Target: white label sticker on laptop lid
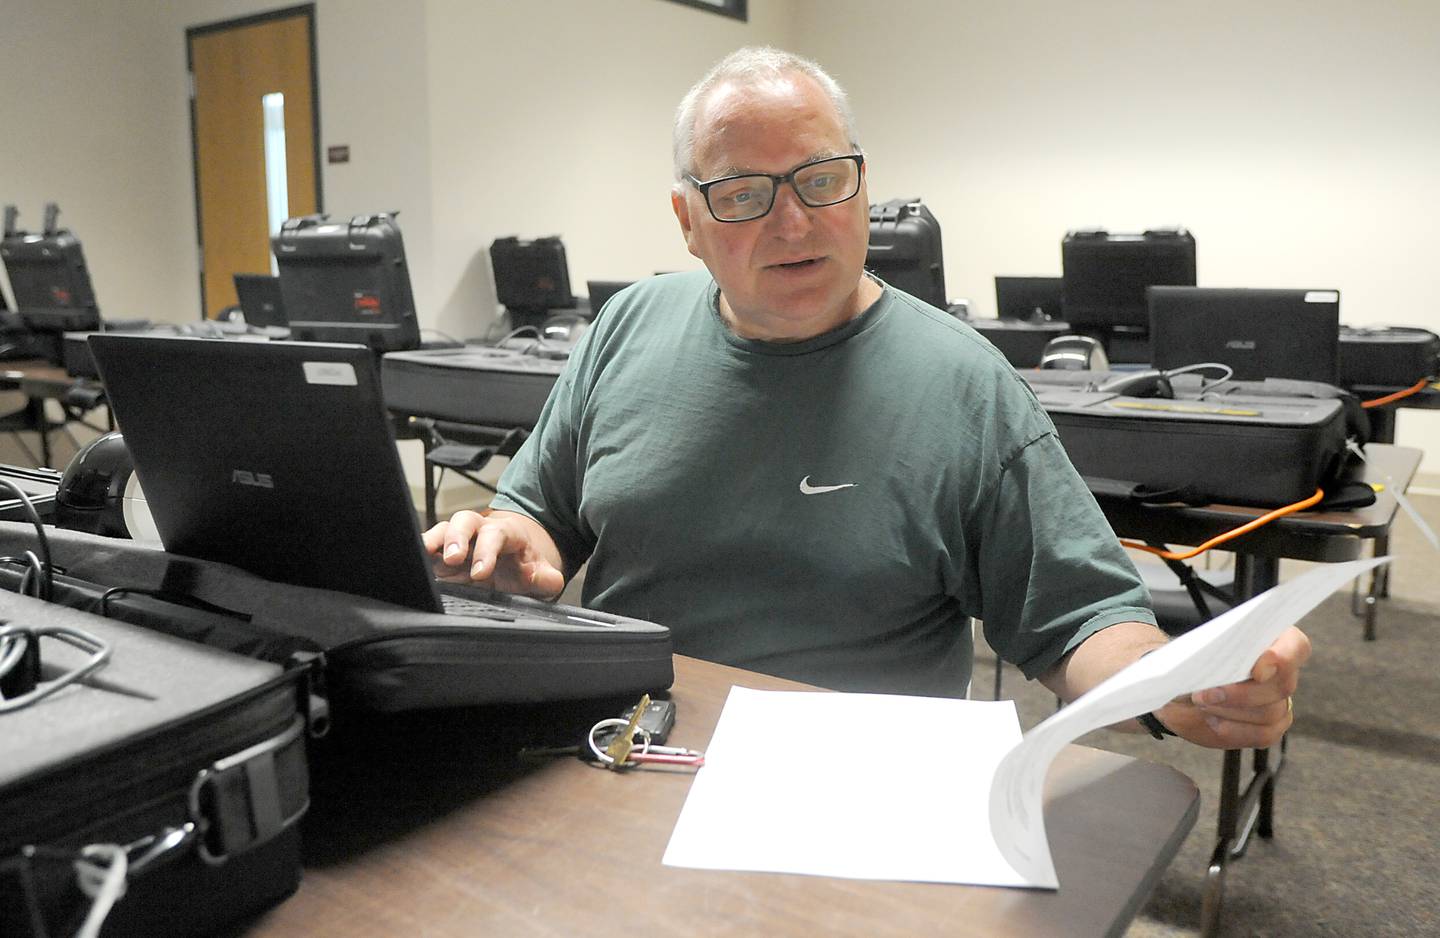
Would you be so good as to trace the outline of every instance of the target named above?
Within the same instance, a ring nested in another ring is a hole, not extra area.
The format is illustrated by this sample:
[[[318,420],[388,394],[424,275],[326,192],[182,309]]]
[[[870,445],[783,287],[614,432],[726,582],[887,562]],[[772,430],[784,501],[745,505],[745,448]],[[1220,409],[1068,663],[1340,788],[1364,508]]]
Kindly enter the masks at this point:
[[[1304,297],[1305,303],[1335,303],[1339,301],[1339,296],[1337,291],[1307,291]]]
[[[317,385],[354,386],[358,384],[356,373],[351,364],[342,362],[329,362],[307,361],[302,363],[307,383]]]

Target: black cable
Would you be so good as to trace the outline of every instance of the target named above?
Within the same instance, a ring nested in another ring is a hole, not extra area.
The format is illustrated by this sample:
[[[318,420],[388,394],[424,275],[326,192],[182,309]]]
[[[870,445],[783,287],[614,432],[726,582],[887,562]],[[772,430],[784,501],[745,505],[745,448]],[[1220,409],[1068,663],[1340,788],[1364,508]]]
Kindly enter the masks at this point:
[[[234,619],[244,623],[250,623],[253,617],[249,614],[212,603],[194,596],[158,589],[136,587],[118,586],[106,589],[96,601],[95,607],[99,615],[109,617],[109,602],[112,597],[124,594],[131,594],[143,596],[181,606]]]
[[[1200,615],[1202,622],[1210,621],[1212,615],[1206,602],[1203,593],[1197,583],[1198,579],[1191,568],[1183,562],[1162,558],[1166,564],[1179,579],[1186,590]]]
[[[53,594],[53,570],[50,548],[43,524],[28,494],[10,479],[0,477],[0,485],[8,489],[16,495],[35,529],[40,550],[41,576],[41,592],[37,594],[39,598],[49,601]]]
[[[42,564],[33,551],[27,550],[24,557],[10,556],[0,557],[0,563],[21,565],[26,568],[17,587],[16,592],[22,595],[29,595],[32,582],[39,582],[43,577],[44,573]]]

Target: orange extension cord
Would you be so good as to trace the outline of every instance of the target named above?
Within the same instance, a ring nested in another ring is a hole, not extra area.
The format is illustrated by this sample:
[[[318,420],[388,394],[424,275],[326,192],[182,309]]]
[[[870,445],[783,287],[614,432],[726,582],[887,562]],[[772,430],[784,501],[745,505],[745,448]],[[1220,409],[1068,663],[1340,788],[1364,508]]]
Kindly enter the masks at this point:
[[[1410,387],[1379,398],[1361,402],[1362,408],[1369,408],[1380,407],[1420,392],[1424,390],[1430,383],[1431,379],[1427,377],[1419,381],[1414,385]]]
[[[1306,499],[1274,510],[1227,532],[1220,534],[1194,549],[1184,552],[1176,552],[1162,549],[1134,541],[1121,540],[1121,544],[1125,547],[1154,554],[1164,559],[1182,561],[1192,558],[1221,544],[1254,530],[1279,518],[1312,507],[1325,498],[1323,490],[1317,488],[1316,492]]]

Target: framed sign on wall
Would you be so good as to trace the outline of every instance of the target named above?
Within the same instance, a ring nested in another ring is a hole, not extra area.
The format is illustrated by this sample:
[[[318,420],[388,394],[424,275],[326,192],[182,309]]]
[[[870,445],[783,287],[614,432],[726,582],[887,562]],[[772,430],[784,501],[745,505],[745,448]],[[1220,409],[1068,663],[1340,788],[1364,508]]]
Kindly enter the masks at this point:
[[[747,0],[670,0],[675,2],[727,16],[743,21],[747,21]]]

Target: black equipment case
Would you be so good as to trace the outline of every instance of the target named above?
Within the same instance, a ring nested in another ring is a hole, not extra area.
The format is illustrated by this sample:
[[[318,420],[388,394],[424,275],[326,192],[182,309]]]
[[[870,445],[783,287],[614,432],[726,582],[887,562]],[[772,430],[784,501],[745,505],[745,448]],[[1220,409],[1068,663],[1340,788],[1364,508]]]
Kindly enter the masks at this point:
[[[509,607],[508,613],[450,615],[421,611],[358,595],[270,581],[230,565],[173,554],[128,540],[54,529],[48,537],[55,565],[66,572],[56,575],[53,602],[77,608],[105,610],[105,615],[271,663],[308,663],[311,686],[322,689],[337,717],[357,711],[395,712],[452,707],[535,704],[637,696],[667,689],[673,681],[671,632],[661,625],[599,612],[568,607],[515,596],[490,598]],[[32,526],[0,521],[0,556],[21,556],[35,538]],[[18,590],[25,568],[0,563],[0,589]],[[456,589],[483,601],[489,591]]]
[[[495,428],[533,427],[569,355],[569,346],[525,339],[521,348],[484,346],[395,352],[384,355],[381,360],[381,382],[387,408],[395,413]]]
[[[931,211],[917,197],[896,199],[869,206],[869,243],[865,266],[887,283],[943,310],[947,308],[940,226]]]
[[[1404,327],[1358,328],[1341,325],[1339,339],[1339,362],[1340,384],[1347,387],[1357,386],[1403,388],[1413,385],[1422,379],[1440,376],[1440,336],[1423,328]]]
[[[1140,234],[1111,233],[1102,229],[1084,229],[1067,232],[1062,240],[1063,300],[1063,320],[1074,326],[1133,327],[1148,331],[1149,321],[1145,287],[1152,285],[1196,285],[1195,239],[1187,229],[1150,229]]]
[[[215,935],[291,895],[300,877],[299,821],[309,802],[304,720],[297,705],[301,673],[20,595],[0,593],[0,615],[12,629],[28,629],[27,652],[38,631],[73,629],[109,645],[106,664],[57,691],[0,716],[0,933],[9,938],[69,938],[89,913],[101,877],[92,876],[84,892],[75,865],[84,854],[104,872],[122,848],[127,862],[124,890],[103,921],[105,938]],[[51,632],[40,645],[40,686],[86,661],[92,649],[69,644]],[[13,704],[27,688],[12,685],[6,695]],[[13,668],[5,681],[20,678]]]
[[[39,236],[29,235],[19,232],[0,240],[0,252],[15,295],[16,309],[31,328],[52,331],[99,328],[99,311],[80,242],[66,229]]]
[[[364,345],[381,352],[419,347],[420,334],[400,229],[390,214],[357,215],[344,222],[330,222],[325,214],[286,219],[273,241],[283,303],[290,320],[291,337],[298,341],[346,342]]]
[[[1337,480],[1346,461],[1346,443],[1358,426],[1342,398],[1258,393],[1254,387],[1215,397],[1176,395],[1176,399],[1127,396],[1104,390],[1105,381],[1084,381],[1085,372],[1023,372],[1050,417],[1074,466],[1086,478],[1126,481],[1154,494],[1169,493],[1177,500],[1277,507],[1302,501]],[[1046,383],[1057,376],[1065,383]],[[1091,377],[1116,374],[1091,372]]]

